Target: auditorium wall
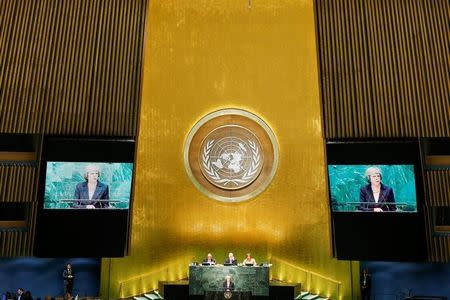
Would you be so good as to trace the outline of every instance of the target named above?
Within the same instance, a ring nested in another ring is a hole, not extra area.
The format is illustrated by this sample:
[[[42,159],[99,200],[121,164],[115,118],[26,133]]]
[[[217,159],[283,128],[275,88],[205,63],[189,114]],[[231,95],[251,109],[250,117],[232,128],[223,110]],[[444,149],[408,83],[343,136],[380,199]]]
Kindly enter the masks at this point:
[[[19,230],[0,224],[0,257],[32,256],[38,215],[39,166],[42,152],[44,135],[121,138],[136,138],[140,101],[143,40],[147,0],[132,1],[124,0],[101,1],[57,0],[5,0],[0,3],[0,203],[27,207],[26,221]]]
[[[221,263],[229,252],[234,252],[241,262],[246,252],[251,252],[258,262],[273,262],[271,278],[289,282],[304,282],[304,287],[336,299],[350,299],[354,293],[351,282],[352,273],[359,265],[331,258],[329,211],[325,181],[324,146],[320,103],[313,1],[244,0],[240,1],[216,1],[158,0],[150,2],[147,19],[142,89],[142,98],[139,128],[130,253],[126,258],[103,259],[101,293],[104,298],[114,299],[138,294],[158,288],[158,281],[170,281],[188,278],[188,263],[200,260],[210,251]],[[191,127],[204,115],[221,108],[238,108],[250,111],[264,119],[274,132],[279,144],[279,166],[273,181],[265,191],[253,199],[239,203],[225,203],[210,199],[197,190],[191,182],[184,168],[183,151],[184,142]]]

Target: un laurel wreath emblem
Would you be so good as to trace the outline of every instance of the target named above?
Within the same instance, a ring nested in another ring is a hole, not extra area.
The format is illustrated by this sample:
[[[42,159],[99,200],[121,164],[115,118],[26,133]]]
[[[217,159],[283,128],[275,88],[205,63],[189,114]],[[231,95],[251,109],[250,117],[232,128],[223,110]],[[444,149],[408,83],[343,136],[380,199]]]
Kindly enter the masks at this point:
[[[231,299],[233,294],[232,293],[231,291],[225,291],[224,294],[224,298],[227,299]]]
[[[226,202],[237,202],[249,199],[262,192],[268,185],[274,176],[278,162],[278,146],[273,132],[263,120],[249,112],[237,109],[225,109],[211,113],[200,119],[190,131],[185,143],[184,152],[184,159],[186,171],[194,184],[201,192],[214,199]]]
[[[207,180],[218,187],[229,190],[239,189],[248,185],[256,179],[260,173],[264,162],[264,158],[259,141],[256,136],[247,129],[243,127],[234,125],[225,125],[211,132],[205,139],[201,147],[201,171]]]

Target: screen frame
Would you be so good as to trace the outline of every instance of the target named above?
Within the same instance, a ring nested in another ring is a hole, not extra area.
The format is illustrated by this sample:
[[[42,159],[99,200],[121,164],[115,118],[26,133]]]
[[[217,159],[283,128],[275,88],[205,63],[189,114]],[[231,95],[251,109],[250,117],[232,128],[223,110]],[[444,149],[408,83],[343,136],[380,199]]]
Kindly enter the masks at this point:
[[[426,257],[425,225],[423,208],[424,198],[423,169],[421,147],[418,139],[335,139],[326,141],[326,163],[325,168],[331,231],[333,256],[338,259],[349,260],[409,261],[424,261]],[[414,165],[417,212],[406,213],[364,212],[357,213],[353,212],[333,211],[332,207],[328,165],[344,165]]]
[[[36,221],[36,237],[34,241],[34,255],[40,257],[124,257],[128,252],[130,239],[131,213],[133,206],[135,173],[136,169],[135,157],[136,153],[136,141],[129,137],[96,137],[64,136],[46,135],[42,140],[39,168],[38,193],[37,191],[38,210]],[[128,209],[44,209],[45,186],[47,161],[67,162],[120,163],[124,162],[133,164],[129,205]],[[64,236],[71,239],[71,246],[61,250],[61,239]]]

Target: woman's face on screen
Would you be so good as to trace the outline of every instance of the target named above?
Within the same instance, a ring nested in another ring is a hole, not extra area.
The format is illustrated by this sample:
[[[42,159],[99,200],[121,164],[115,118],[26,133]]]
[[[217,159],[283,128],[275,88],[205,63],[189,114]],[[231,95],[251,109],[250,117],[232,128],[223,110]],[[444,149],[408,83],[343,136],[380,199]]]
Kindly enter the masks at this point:
[[[99,176],[99,172],[97,171],[89,171],[88,173],[87,171],[88,182],[97,182]]]
[[[379,184],[381,181],[381,175],[378,173],[374,173],[370,175],[370,180],[371,184]]]

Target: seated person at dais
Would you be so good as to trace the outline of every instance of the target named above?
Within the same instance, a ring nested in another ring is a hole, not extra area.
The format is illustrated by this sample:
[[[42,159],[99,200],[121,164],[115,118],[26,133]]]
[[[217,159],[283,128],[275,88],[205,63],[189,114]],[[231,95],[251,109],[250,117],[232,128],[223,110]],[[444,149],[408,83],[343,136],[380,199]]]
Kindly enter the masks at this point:
[[[246,257],[243,262],[243,265],[250,266],[256,266],[257,264],[255,260],[251,255],[252,254],[248,253],[247,252]]]
[[[237,261],[234,256],[233,253],[229,253],[228,258],[225,260],[224,265],[237,265]]]
[[[213,259],[213,257],[211,253],[208,253],[207,256],[208,257],[204,259],[202,263],[204,265],[215,265],[216,263],[215,259]]]

